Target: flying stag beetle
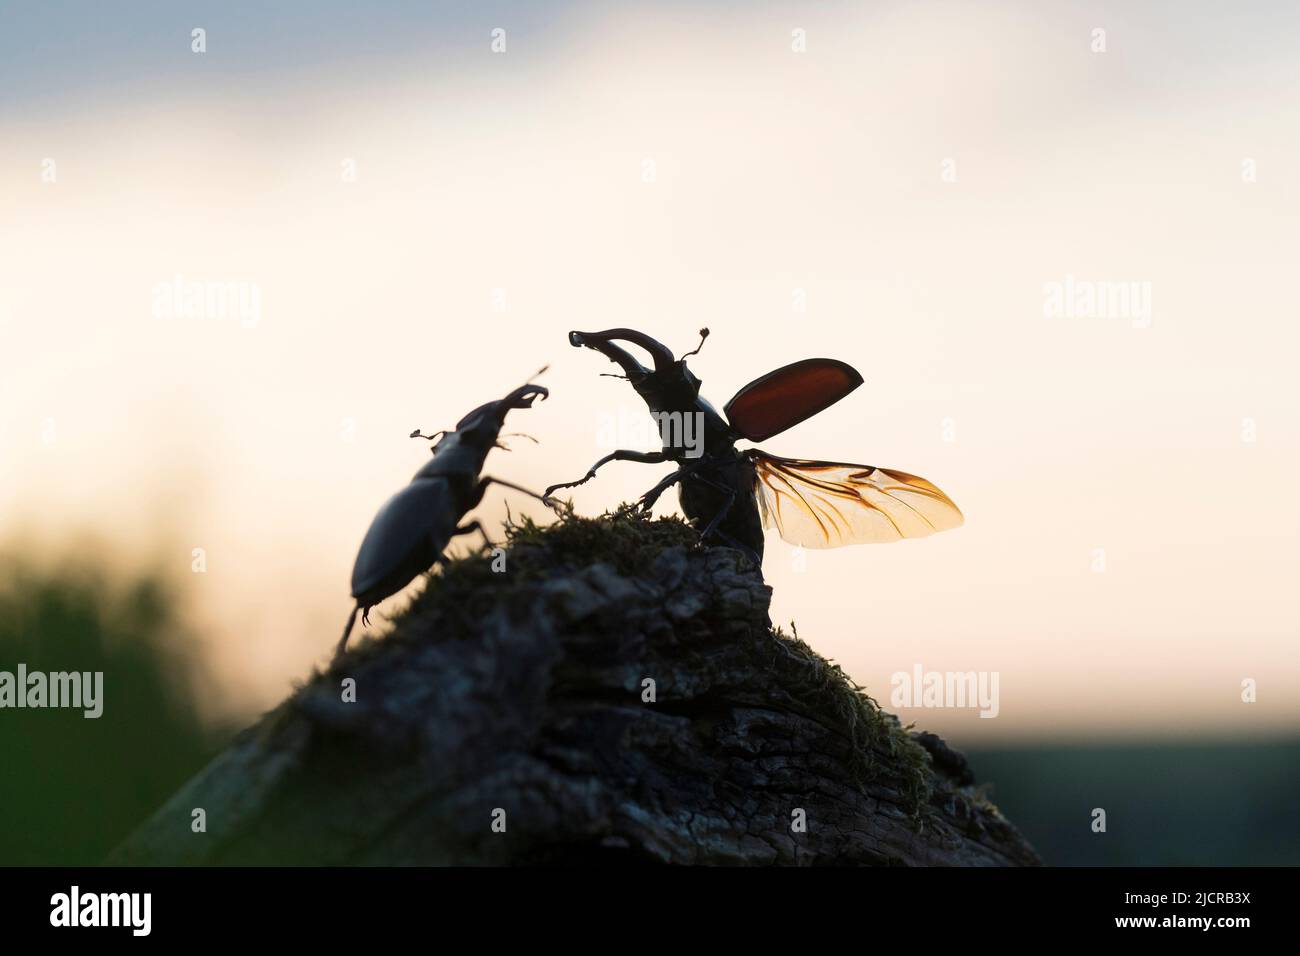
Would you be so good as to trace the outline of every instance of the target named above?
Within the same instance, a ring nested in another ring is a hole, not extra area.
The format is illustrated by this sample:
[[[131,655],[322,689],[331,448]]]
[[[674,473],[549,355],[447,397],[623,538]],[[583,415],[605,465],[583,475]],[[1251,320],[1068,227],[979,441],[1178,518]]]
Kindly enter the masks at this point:
[[[757,448],[736,449],[737,440],[764,441],[825,410],[863,383],[861,375],[845,362],[823,358],[806,359],[772,371],[742,387],[719,412],[700,394],[701,382],[687,367],[685,359],[699,352],[710,331],[701,328],[701,344],[678,360],[669,348],[640,331],[622,328],[596,332],[569,332],[570,345],[597,350],[622,368],[624,375],[659,422],[664,448],[655,452],[617,450],[597,461],[582,479],[547,487],[544,500],[560,489],[584,484],[608,461],[672,462],[679,467],[642,496],[637,505],[648,512],[662,493],[677,483],[682,511],[700,531],[701,542],[712,537],[748,553],[759,565],[764,547],[763,528],[775,526],[784,540],[803,547],[819,548],[920,537],[959,526],[964,519],[958,507],[931,482],[900,471],[864,465],[773,456]],[[670,439],[668,422],[693,415],[704,440],[696,449]],[[646,350],[654,361],[651,371],[614,341],[625,341]]]
[[[437,441],[430,460],[419,469],[408,486],[391,497],[377,513],[360,546],[352,575],[351,593],[356,602],[336,649],[335,660],[343,654],[358,611],[367,625],[369,608],[406,587],[415,577],[445,559],[444,550],[453,537],[478,531],[491,544],[478,520],[461,525],[463,517],[480,503],[488,486],[494,483],[541,499],[536,493],[496,477],[479,477],[488,453],[495,447],[506,448],[498,441],[507,413],[514,408],[530,408],[536,398],[546,399],[550,392],[542,386],[525,384],[497,401],[487,403],[466,414],[453,429],[423,436],[417,428],[409,437]]]

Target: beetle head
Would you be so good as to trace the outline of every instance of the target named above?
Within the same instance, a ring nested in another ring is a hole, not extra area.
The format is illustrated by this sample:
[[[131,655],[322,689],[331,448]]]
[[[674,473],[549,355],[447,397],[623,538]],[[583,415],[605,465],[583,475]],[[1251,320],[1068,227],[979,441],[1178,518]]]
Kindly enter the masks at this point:
[[[539,398],[545,400],[549,395],[549,390],[542,386],[531,384],[526,384],[514,390],[502,399],[495,403],[498,427],[503,425],[507,413],[513,409],[530,408],[535,400]]]
[[[685,358],[698,352],[699,347],[677,359],[668,347],[642,332],[625,328],[618,328],[597,332],[569,332],[569,342],[575,347],[591,348],[600,352],[623,369],[625,376],[652,411],[684,409],[692,405],[698,396],[702,383],[687,367]],[[626,341],[643,349],[651,356],[654,368],[648,369],[622,347],[614,344],[615,340]],[[708,333],[708,329],[701,329],[701,346]]]
[[[462,442],[483,445],[488,448],[495,442],[509,412],[513,409],[530,408],[536,398],[548,398],[549,390],[542,386],[527,384],[513,391],[503,398],[480,406],[467,414],[457,423],[454,432]]]

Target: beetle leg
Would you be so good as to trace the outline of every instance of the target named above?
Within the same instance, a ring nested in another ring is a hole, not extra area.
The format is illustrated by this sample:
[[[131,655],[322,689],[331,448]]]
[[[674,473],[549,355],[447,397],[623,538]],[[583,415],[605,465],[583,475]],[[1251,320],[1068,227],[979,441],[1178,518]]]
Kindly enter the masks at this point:
[[[715,530],[714,535],[725,544],[745,554],[757,566],[761,568],[762,564],[762,558],[758,553],[748,546],[736,540],[721,530]]]
[[[528,495],[541,501],[547,503],[544,495],[540,495],[526,488],[501,479],[490,476],[483,476],[480,481],[478,487],[481,500],[482,492],[486,490],[487,486],[491,484],[497,484]]]
[[[696,479],[726,493],[727,499],[700,533],[701,544],[708,536],[713,535],[748,554],[755,559],[755,563],[761,566],[761,560],[752,549],[736,541],[718,529],[718,525],[734,506],[737,499],[736,489],[696,474]]]
[[[454,530],[453,535],[458,536],[472,533],[476,531],[481,535],[485,546],[490,549],[495,546],[478,520],[475,520],[458,527]]]
[[[634,461],[642,463],[661,463],[667,460],[663,451],[653,452],[641,452],[630,450],[616,450],[597,461],[588,471],[584,477],[575,481],[557,484],[548,487],[543,494],[542,499],[548,499],[554,491],[564,488],[573,487],[583,484],[595,477],[598,469],[611,461]]]
[[[717,512],[705,528],[700,534],[700,538],[702,541],[715,531],[718,525],[731,509],[735,502],[737,496],[735,490],[731,489],[728,493],[728,497],[725,503]]]
[[[650,490],[641,496],[637,506],[645,511],[650,511],[663,492],[673,485],[690,476],[700,465],[701,461],[684,466],[675,472],[671,473]]]
[[[334,658],[336,660],[343,655],[348,640],[356,618],[361,606],[355,605],[348,618],[341,638],[336,647]]]

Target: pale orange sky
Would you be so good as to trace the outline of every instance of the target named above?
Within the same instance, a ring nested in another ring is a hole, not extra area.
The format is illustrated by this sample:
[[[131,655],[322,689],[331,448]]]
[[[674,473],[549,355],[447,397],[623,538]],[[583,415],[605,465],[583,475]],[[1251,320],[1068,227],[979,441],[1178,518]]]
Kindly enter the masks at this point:
[[[68,98],[9,112],[0,133],[0,544],[25,539],[53,552],[93,530],[108,562],[173,565],[206,634],[221,691],[214,711],[270,706],[327,654],[347,613],[350,564],[373,512],[428,455],[411,428],[441,429],[550,361],[551,400],[508,421],[541,440],[492,459],[490,471],[535,486],[579,476],[598,456],[599,415],[638,405],[597,354],[568,347],[566,331],[633,325],[686,352],[703,324],[714,333],[692,366],[716,406],[753,377],[796,358],[825,354],[853,363],[867,383],[837,407],[764,444],[770,452],[903,468],[938,483],[966,512],[964,528],[920,541],[810,553],[798,572],[792,548],[770,536],[764,572],[775,589],[773,613],[888,705],[890,674],[913,669],[999,671],[1002,708],[992,721],[968,711],[903,711],[904,718],[968,741],[1054,736],[1293,732],[1300,720],[1294,589],[1300,511],[1288,486],[1300,463],[1293,284],[1300,156],[1294,48],[1224,44],[1214,22],[1178,26],[1113,5],[1090,9],[895,5],[804,11],[676,8],[578,17],[491,55],[486,25],[448,62],[302,63],[250,77],[217,61],[201,90],[159,81],[147,96]],[[261,321],[154,318],[153,288],[175,276],[258,284]],[[1151,284],[1150,327],[1121,318],[1045,316],[1044,285],[1068,279]],[[620,463],[574,495],[588,514],[644,492],[666,469]],[[207,550],[208,573],[189,574],[192,547]],[[1259,703],[1238,700],[1245,677],[1259,681]],[[1090,52],[1090,30],[1106,26],[1107,53]],[[506,499],[494,491],[481,513],[498,521]],[[790,51],[794,27],[807,30],[807,53]],[[44,159],[56,160],[56,182],[41,182]]]

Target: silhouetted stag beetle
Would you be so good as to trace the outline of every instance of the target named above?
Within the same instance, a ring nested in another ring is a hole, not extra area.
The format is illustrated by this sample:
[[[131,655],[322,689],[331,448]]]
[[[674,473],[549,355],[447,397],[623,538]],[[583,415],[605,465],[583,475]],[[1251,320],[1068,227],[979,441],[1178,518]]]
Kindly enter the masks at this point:
[[[336,649],[336,660],[344,651],[358,612],[362,614],[363,624],[368,624],[368,609],[397,592],[444,557],[444,550],[453,537],[477,531],[490,543],[478,520],[461,526],[461,519],[480,503],[488,486],[494,483],[541,499],[536,493],[498,478],[479,476],[487,455],[495,447],[503,447],[498,438],[509,410],[531,407],[535,398],[549,396],[547,388],[526,384],[498,401],[489,402],[471,411],[450,430],[423,436],[418,429],[409,436],[439,441],[432,449],[432,458],[417,472],[408,486],[389,499],[376,515],[360,546],[352,576],[351,593],[356,602]]]
[[[777,369],[740,388],[720,413],[700,394],[701,382],[688,370],[685,359],[701,351],[709,329],[700,330],[701,344],[678,360],[669,348],[640,331],[622,328],[596,332],[569,332],[570,345],[595,349],[620,366],[627,378],[658,422],[664,449],[656,452],[617,450],[597,461],[582,479],[547,487],[544,499],[558,489],[585,484],[608,461],[672,462],[679,467],[639,499],[639,506],[647,512],[666,489],[677,483],[682,510],[699,530],[702,541],[712,538],[741,549],[761,564],[764,527],[775,526],[784,540],[803,547],[818,548],[919,537],[961,525],[962,512],[932,483],[907,473],[864,465],[772,456],[756,448],[737,450],[737,440],[764,441],[825,410],[864,382],[858,372],[841,360],[809,358]],[[630,342],[650,353],[655,368],[647,369],[614,341]],[[681,438],[689,432],[688,415],[702,441],[692,448]]]

